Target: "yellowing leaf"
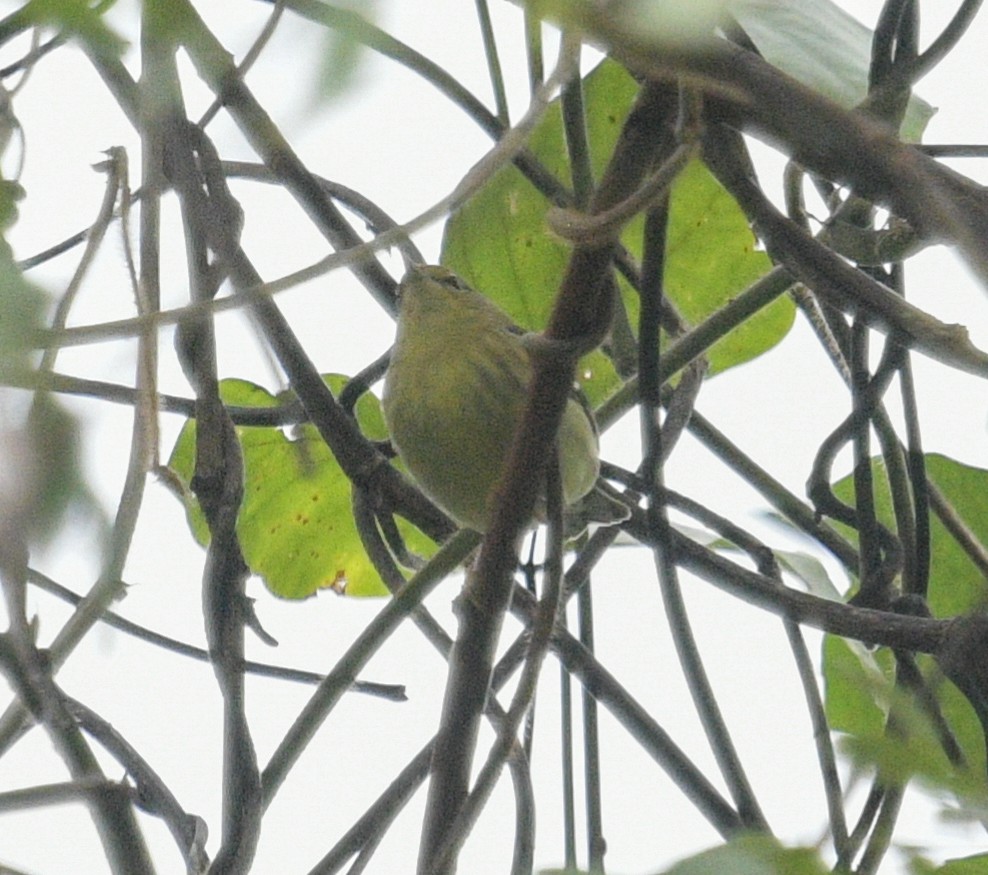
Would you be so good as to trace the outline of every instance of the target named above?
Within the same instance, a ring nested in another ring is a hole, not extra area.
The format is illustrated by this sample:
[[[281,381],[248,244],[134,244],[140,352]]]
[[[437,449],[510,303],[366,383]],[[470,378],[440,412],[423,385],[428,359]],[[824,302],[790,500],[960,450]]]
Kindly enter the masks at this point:
[[[387,592],[364,550],[351,513],[352,486],[315,428],[307,424],[288,431],[275,427],[237,426],[245,465],[245,494],[236,527],[246,562],[275,595],[293,599],[304,598],[326,588],[356,596],[382,595]],[[185,487],[185,503],[191,527],[200,543],[208,543],[208,527],[188,486],[194,469],[196,423],[190,420],[183,431],[168,463]],[[279,401],[263,389],[245,381],[227,380],[220,385],[224,401],[232,405],[261,408],[275,406]],[[366,394],[357,405],[358,421],[366,434],[377,439],[385,434],[378,402]],[[434,548],[429,540],[409,526],[402,530],[413,549],[427,555]],[[341,388],[345,378],[331,377],[330,384]]]

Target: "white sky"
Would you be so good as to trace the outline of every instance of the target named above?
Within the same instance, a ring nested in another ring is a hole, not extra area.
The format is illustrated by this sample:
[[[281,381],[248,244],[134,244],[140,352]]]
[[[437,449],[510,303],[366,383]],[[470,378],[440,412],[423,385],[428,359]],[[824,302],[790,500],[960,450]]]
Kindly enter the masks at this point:
[[[313,29],[288,17],[247,81],[312,170],[361,191],[403,221],[452,189],[490,143],[461,113],[432,98],[429,88],[388,62],[370,56],[359,76],[359,90],[327,107],[315,107],[310,73],[325,46]],[[255,872],[306,872],[434,732],[445,679],[444,666],[411,625],[398,631],[362,676],[407,685],[410,701],[400,705],[351,694],[341,703],[291,775],[265,819]],[[808,723],[780,624],[695,581],[687,581],[687,595],[713,682],[767,817],[783,841],[813,843],[823,834],[824,810]],[[219,838],[220,702],[210,670],[99,627],[59,675],[60,684],[108,718],[154,765],[188,810],[204,816],[212,828],[211,853]],[[22,215],[10,238],[21,258],[88,226],[102,198],[102,176],[88,169],[111,144],[128,147],[136,187],[139,143],[79,50],[60,50],[39,66],[15,107],[28,137]],[[847,399],[800,321],[789,339],[773,354],[707,384],[698,408],[801,494],[818,435],[845,416]],[[715,770],[675,664],[648,551],[628,549],[608,558],[596,581],[598,655],[711,777]],[[605,827],[609,872],[656,872],[673,859],[717,842],[714,831],[670,787],[668,779],[602,710]],[[182,511],[164,489],[152,482],[126,574],[130,588],[119,612],[166,635],[202,644],[199,581],[203,553],[190,542]],[[388,348],[391,320],[340,273],[278,298],[320,370],[352,373]],[[251,657],[325,671],[382,605],[324,595],[300,604],[276,601],[256,579],[250,585],[263,625],[281,644],[274,651],[250,639]],[[0,863],[33,873],[93,875],[107,871],[92,824],[82,807],[0,815]],[[381,25],[439,62],[485,100],[489,93],[470,2],[381,4]],[[919,360],[916,367],[927,449],[986,467],[984,386]],[[927,142],[986,142],[988,119],[971,105],[983,95],[983,54],[988,28],[983,15],[962,46],[919,90],[940,109],[928,129]],[[323,241],[278,193],[238,184],[247,213],[245,242],[263,276],[278,276],[325,253]],[[950,253],[940,249],[923,254],[908,271],[913,300],[944,320],[968,323],[975,343],[988,349],[984,295]],[[562,863],[555,663],[549,661],[540,693],[534,772],[539,810],[538,865]],[[130,421],[127,409],[82,400],[69,405],[86,418],[85,447],[98,496],[111,513],[122,481]],[[761,506],[688,441],[678,450],[668,473],[669,484],[731,515]],[[73,325],[129,316],[132,308],[119,242],[111,238],[72,315]],[[250,705],[262,765],[309,694],[308,688],[256,678],[249,683]],[[506,872],[512,825],[508,781],[504,781],[463,854],[460,872]],[[81,523],[34,564],[80,593],[98,574],[89,527]],[[0,790],[66,778],[44,735],[36,730],[0,761]],[[281,388],[239,316],[221,316],[221,371]],[[63,352],[58,370],[120,382],[132,380],[132,344],[114,343]],[[198,5],[238,58],[263,24],[268,6],[210,0]],[[411,873],[425,793],[419,793],[385,839],[368,873]],[[920,803],[906,816],[907,838],[925,844],[940,840],[956,854],[975,852],[982,837],[933,822],[931,810]],[[504,69],[521,71],[517,7],[495,2],[492,10],[504,36]],[[627,420],[604,437],[604,455],[621,463],[637,456],[637,422]],[[159,824],[143,819],[163,873],[182,870],[170,838]],[[46,596],[31,594],[47,642],[68,616],[68,608]],[[163,331],[161,390],[190,394],[173,358],[171,331]],[[222,118],[210,129],[224,158],[255,158]],[[40,284],[62,288],[78,254],[72,254],[32,274]],[[185,303],[184,270],[172,253],[163,304]],[[430,599],[430,606],[452,631],[450,582]],[[122,0],[109,19],[132,35],[136,4]],[[428,258],[438,258],[439,226],[416,238]],[[188,101],[195,117],[209,96],[190,78]],[[164,417],[162,454],[166,457],[181,421]],[[880,2],[847,3],[866,23],[874,21]],[[925,41],[951,10],[937,10],[924,31]],[[524,109],[524,76],[518,75],[514,112]],[[986,178],[984,165],[964,160],[961,171]],[[173,203],[170,243],[178,244]],[[884,871],[897,872],[894,853]],[[761,534],[776,533],[752,519]]]

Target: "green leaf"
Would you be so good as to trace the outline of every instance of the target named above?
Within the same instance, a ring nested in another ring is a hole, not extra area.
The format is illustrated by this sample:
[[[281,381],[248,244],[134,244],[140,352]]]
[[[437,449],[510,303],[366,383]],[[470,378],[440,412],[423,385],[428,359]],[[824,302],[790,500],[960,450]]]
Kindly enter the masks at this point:
[[[480,192],[448,221],[444,231],[442,261],[503,308],[521,327],[539,331],[546,325],[569,258],[570,246],[550,232],[544,218],[550,204],[514,166],[507,166],[497,173]],[[591,165],[595,178],[599,178],[614,146],[637,91],[637,85],[619,65],[606,62],[598,66],[584,81],[584,98]],[[559,105],[556,101],[530,136],[529,148],[555,177],[567,181],[571,178]],[[583,360],[577,377],[594,407],[616,389],[620,381],[608,358],[598,350]]]
[[[97,526],[98,547],[107,548],[108,522],[105,513],[86,482],[81,464],[80,441],[80,423],[76,415],[50,392],[35,392],[27,415],[22,423],[14,424],[18,418],[15,413],[6,423],[0,411],[0,467],[9,476],[0,476],[0,515],[7,514],[31,544],[48,544],[72,514]],[[18,203],[25,195],[20,183],[0,179],[0,387],[10,375],[22,376],[35,368],[37,334],[42,330],[49,299],[44,291],[28,281],[16,263],[4,234],[18,219]],[[11,133],[12,116],[0,118],[0,155],[5,150]]]
[[[825,636],[823,644],[826,713],[831,729],[859,737],[878,737],[883,734],[888,706],[888,696],[893,675],[891,654],[886,651],[872,651],[859,642],[845,640],[835,636]]]
[[[534,13],[556,23],[592,33],[603,28],[609,36],[615,33],[633,35],[635,42],[650,42],[656,49],[695,46],[701,49],[712,40],[715,29],[721,24],[725,10],[731,6],[731,0],[626,0],[620,3],[601,4],[587,0],[529,0],[529,6]]]
[[[237,426],[245,464],[245,494],[236,527],[246,562],[276,596],[294,599],[305,598],[327,587],[353,596],[383,595],[387,591],[364,551],[351,512],[351,485],[315,428],[307,423],[289,432],[273,427]],[[208,543],[208,528],[189,486],[195,463],[195,421],[186,423],[168,463],[183,487],[183,498],[192,531],[201,544]],[[242,380],[226,380],[221,383],[221,398],[230,405],[260,408],[276,406],[280,401],[262,388]],[[357,419],[364,433],[375,440],[386,434],[378,402],[373,396],[364,395],[356,407]],[[410,548],[426,555],[435,549],[429,540],[409,526],[402,527]],[[337,391],[346,382],[343,376],[328,377],[329,385]]]
[[[929,598],[931,608],[936,616],[954,616],[984,607],[988,593],[988,587],[981,573],[938,521],[934,522],[932,540],[932,570]],[[927,477],[939,488],[971,530],[983,544],[988,544],[988,506],[984,500],[988,490],[988,470],[966,465],[939,454],[926,455]]]
[[[927,714],[917,702],[915,696],[899,687],[876,690],[876,699],[886,699],[889,712],[888,729],[880,733],[846,735],[839,746],[860,768],[875,771],[890,783],[903,784],[913,779],[933,792],[943,805],[948,804],[942,793],[947,791],[959,800],[966,817],[974,820],[985,810],[988,799],[984,779],[984,736],[974,731],[975,718],[965,719],[971,708],[953,686],[939,680],[936,672],[927,671],[928,687],[937,697],[941,711],[962,749],[966,764],[952,764],[948,758]]]
[[[166,466],[179,486],[189,525],[195,539],[204,546],[209,543],[210,533],[203,513],[191,489],[191,481],[195,470],[197,424],[195,419],[188,419],[180,432]],[[226,405],[247,408],[267,408],[277,406],[278,400],[263,388],[247,381],[236,379],[225,379],[220,382],[220,396]],[[250,435],[254,428],[238,426],[236,431],[243,445],[245,435]],[[266,433],[273,429],[260,429]]]
[[[844,747],[860,764],[876,766],[900,780],[916,775],[928,786],[949,790],[969,804],[984,805],[986,800],[984,784],[985,759],[983,730],[966,698],[952,685],[943,679],[927,657],[917,658],[968,763],[966,770],[950,764],[926,717],[918,711],[912,699],[891,689],[891,665],[883,651],[876,653],[853,643],[827,638],[824,647],[823,669],[827,687],[826,711],[833,727],[850,734]],[[931,527],[931,572],[928,599],[934,616],[949,617],[979,609],[984,606],[988,592],[980,572],[934,516]],[[983,503],[988,488],[988,471],[957,462],[941,455],[926,456],[928,478],[937,485],[973,533],[984,542],[988,542],[988,512]],[[892,526],[891,499],[884,465],[877,459],[873,461],[876,511],[886,525]],[[834,486],[837,496],[850,504],[853,499],[853,479],[848,476]],[[883,719],[876,718],[894,708],[901,733],[886,733]],[[880,674],[885,673],[888,681],[881,683]]]
[[[682,861],[666,871],[666,875],[711,875],[715,873],[729,873],[733,875],[823,875],[829,871],[815,850],[807,848],[785,848],[770,836],[752,833],[740,836],[721,846],[716,847]]]
[[[931,571],[928,596],[930,607],[935,616],[948,617],[965,613],[985,605],[988,594],[988,588],[979,570],[931,511]],[[988,491],[988,471],[961,463],[939,454],[928,454],[925,458],[928,479],[938,487],[974,534],[984,543],[988,543],[988,508],[983,498]],[[872,463],[874,479],[875,502],[878,519],[894,530],[894,519],[887,475],[883,461],[877,457]],[[837,497],[849,504],[853,504],[853,477],[849,475],[833,486]],[[845,528],[851,538],[855,533]]]
[[[519,325],[537,331],[545,326],[569,258],[570,246],[550,233],[544,217],[551,204],[511,165],[499,171],[479,193],[449,220],[445,228],[442,261],[506,310]],[[740,208],[700,162],[690,165],[673,187],[671,195],[669,241],[665,282],[668,295],[690,321],[699,321],[717,310],[771,268],[769,257],[755,248],[755,239]],[[584,80],[584,100],[592,169],[599,180],[639,88],[621,66],[605,60]],[[786,298],[779,299],[718,342],[710,352],[712,374],[754,358],[778,342],[790,328],[794,317],[794,305]],[[558,179],[571,179],[558,104],[552,106],[531,136],[530,149]],[[616,390],[621,382],[608,359],[599,352],[585,360],[579,379],[592,402],[597,405]],[[641,219],[631,222],[622,240],[634,255],[641,257]],[[638,298],[626,288],[622,296],[632,322],[638,318]]]
[[[9,466],[5,476],[0,478],[0,512],[16,525],[30,544],[48,544],[68,519],[97,526],[97,546],[102,550],[108,548],[109,521],[85,479],[81,463],[79,419],[50,393],[35,392],[27,417],[19,427],[0,428],[0,465]]]
[[[841,594],[828,573],[825,567],[816,557],[801,551],[787,551],[775,549],[773,553],[782,568],[791,573],[804,583],[808,592],[816,596],[834,601],[841,600]]]
[[[753,833],[737,836],[726,844],[709,849],[679,862],[671,868],[664,871],[663,875],[740,875],[824,875],[830,871],[813,848],[785,848],[774,837]],[[540,875],[585,875],[584,870],[572,869],[550,869],[541,871]]]
[[[15,224],[20,215],[16,204],[26,196],[23,188],[18,182],[0,179],[0,231],[6,231]],[[0,155],[5,152],[8,144],[16,129],[16,121],[10,116],[6,117],[0,116]],[[5,261],[10,260],[9,250],[4,257]]]
[[[938,866],[919,857],[915,857],[910,861],[909,868],[911,875],[985,875],[988,871],[988,854],[980,854],[972,856],[945,861],[943,865]]]
[[[41,290],[27,281],[15,263],[9,246],[4,238],[0,236],[0,379],[5,372],[30,368],[34,355],[31,341],[33,334],[41,328],[43,315],[48,302],[47,297]],[[6,214],[7,208],[14,209],[12,202],[3,198],[4,187],[0,186],[0,213]]]
[[[359,37],[366,31],[368,22],[373,22],[379,15],[380,10],[375,0],[351,0],[334,4],[334,25],[325,31],[323,56],[318,78],[317,103],[338,99],[351,92],[358,81],[361,70],[370,56],[367,46]]]
[[[92,9],[85,0],[32,0],[24,7],[23,14],[35,24],[52,26],[76,36],[104,57],[122,58],[127,46],[127,41],[106,25],[100,11]]]
[[[705,167],[698,161],[687,166],[674,185],[671,199],[665,284],[666,292],[687,319],[695,324],[711,315],[771,269],[771,261],[765,253],[755,248],[755,240],[746,217],[733,199]],[[779,342],[788,332],[794,322],[795,306],[788,297],[781,297],[733,330],[709,350],[710,373],[714,374],[755,358]],[[632,249],[640,257],[640,245]]]

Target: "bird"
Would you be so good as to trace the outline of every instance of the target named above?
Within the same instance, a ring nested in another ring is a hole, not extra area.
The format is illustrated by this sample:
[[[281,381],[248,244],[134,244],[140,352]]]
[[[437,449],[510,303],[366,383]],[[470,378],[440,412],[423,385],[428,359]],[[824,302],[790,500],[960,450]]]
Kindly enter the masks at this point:
[[[436,265],[412,265],[399,284],[396,337],[384,381],[381,409],[395,452],[423,492],[461,526],[484,533],[490,525],[493,493],[500,479],[522,416],[533,371],[530,334],[519,328],[505,312],[448,268]],[[599,434],[591,410],[579,394],[569,397],[559,428],[557,442],[568,537],[584,529],[588,520],[611,524],[627,518],[630,510],[599,480]],[[544,497],[533,522],[544,516]]]

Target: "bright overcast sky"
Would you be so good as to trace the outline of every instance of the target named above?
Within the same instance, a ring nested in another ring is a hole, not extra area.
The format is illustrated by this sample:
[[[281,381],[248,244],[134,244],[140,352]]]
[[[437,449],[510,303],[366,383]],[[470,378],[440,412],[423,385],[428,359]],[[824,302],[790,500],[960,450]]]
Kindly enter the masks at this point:
[[[468,119],[388,61],[368,55],[351,93],[318,107],[313,72],[326,45],[313,28],[287,16],[247,81],[312,170],[361,191],[403,222],[449,192],[491,143]],[[305,873],[436,729],[445,675],[440,659],[409,624],[395,635],[363,674],[368,679],[407,685],[410,701],[401,705],[349,694],[323,728],[269,810],[254,871]],[[784,842],[814,843],[823,834],[825,813],[807,719],[779,623],[695,582],[687,589],[701,645],[712,654],[709,669],[769,819]],[[158,769],[188,810],[203,815],[212,826],[211,852],[219,840],[220,705],[211,670],[99,627],[58,676],[60,684],[108,718]],[[139,142],[80,51],[70,48],[40,63],[15,107],[27,136],[22,219],[9,235],[18,257],[29,256],[90,225],[103,195],[103,177],[89,168],[110,145],[128,148],[134,187],[139,179]],[[809,340],[800,322],[783,347],[761,361],[710,381],[698,406],[801,494],[818,435],[845,416],[846,394]],[[664,622],[648,551],[626,550],[608,560],[597,581],[599,652],[703,769],[714,770],[666,638],[656,632]],[[604,714],[604,811],[611,872],[653,872],[675,857],[717,843],[717,834],[669,788],[669,780]],[[184,641],[203,642],[199,587],[203,552],[191,543],[180,505],[159,485],[152,482],[127,572],[128,596],[117,608],[133,621]],[[386,350],[392,336],[392,321],[352,282],[337,272],[278,299],[320,370],[353,373]],[[382,603],[345,601],[327,593],[301,604],[277,601],[254,579],[250,585],[261,621],[280,644],[275,651],[251,638],[251,657],[321,672],[330,666]],[[0,863],[41,875],[105,873],[98,838],[84,809],[54,808],[0,816]],[[484,100],[489,99],[472,4],[458,0],[400,1],[378,3],[379,24],[448,68]],[[988,16],[982,16],[957,52],[919,88],[939,110],[928,129],[928,142],[987,142],[988,122],[981,108]],[[279,276],[325,255],[324,242],[280,191],[242,183],[233,189],[246,208],[245,244],[265,278]],[[921,408],[941,425],[925,434],[927,448],[986,468],[984,388],[922,361],[917,364]],[[919,258],[908,274],[915,301],[947,322],[968,322],[975,342],[988,349],[984,295],[950,253],[937,249]],[[539,701],[534,773],[540,813],[537,863],[546,867],[562,861],[555,664],[549,661]],[[129,411],[90,400],[69,402],[86,419],[85,446],[97,496],[111,514],[121,486],[130,427]],[[73,325],[132,315],[120,240],[111,236],[72,314]],[[685,442],[669,472],[670,484],[729,513],[758,508],[751,492],[735,486],[698,448]],[[252,679],[248,690],[262,764],[309,695],[309,687]],[[505,873],[512,827],[509,783],[506,779],[462,856],[463,873]],[[34,564],[79,593],[98,576],[93,526],[81,521]],[[263,356],[246,320],[221,316],[221,372],[281,389],[281,378]],[[66,777],[44,734],[35,730],[0,761],[0,791]],[[271,11],[267,4],[210,0],[196,4],[239,60]],[[119,342],[64,351],[57,370],[115,382],[132,382],[133,343]],[[424,798],[420,792],[384,841],[368,873],[411,873]],[[524,109],[525,86],[516,6],[493,3],[517,115]],[[175,202],[168,203],[166,242],[171,248],[162,305],[173,308],[187,302]],[[906,819],[920,843],[938,836],[956,849],[967,834],[931,822],[930,809],[920,806]],[[637,455],[637,423],[629,420],[604,437],[604,455],[619,462]],[[41,616],[41,639],[48,642],[69,613],[64,604],[33,592],[30,607]],[[209,129],[225,159],[256,159],[222,115]],[[166,330],[162,332],[161,390],[189,396]],[[31,274],[41,285],[62,289],[79,255],[73,253]],[[148,836],[165,872],[181,871],[166,830],[153,823]],[[135,3],[122,0],[108,18],[135,42]],[[431,598],[431,607],[452,631],[453,581]],[[190,115],[204,111],[209,97],[191,75],[187,79]],[[416,238],[428,258],[438,258],[439,225]],[[163,418],[162,452],[165,459],[182,420]],[[881,3],[844,3],[870,24]],[[953,2],[925,22],[924,41],[953,9]],[[988,180],[982,165],[966,160],[956,167]],[[777,535],[770,526],[751,517],[759,533]],[[136,74],[139,59],[133,46],[127,62]],[[3,65],[19,55],[7,47],[0,55]]]

